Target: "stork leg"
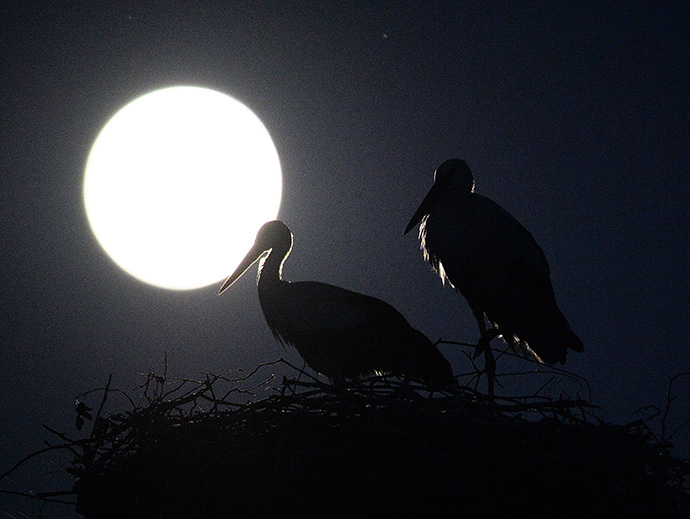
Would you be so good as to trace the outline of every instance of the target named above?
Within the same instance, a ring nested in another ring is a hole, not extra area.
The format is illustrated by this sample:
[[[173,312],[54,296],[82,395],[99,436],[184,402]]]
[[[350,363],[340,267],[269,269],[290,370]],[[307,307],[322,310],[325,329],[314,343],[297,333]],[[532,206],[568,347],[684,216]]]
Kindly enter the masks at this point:
[[[474,355],[475,358],[483,352],[485,360],[485,372],[487,376],[487,387],[488,395],[492,401],[495,394],[495,384],[496,362],[490,344],[495,337],[500,334],[499,330],[495,328],[486,329],[483,312],[478,312],[473,309],[473,313],[479,325],[480,331],[480,337]]]
[[[484,330],[481,335],[478,344],[478,350],[483,351],[485,360],[485,370],[487,377],[488,395],[493,400],[495,394],[494,387],[496,372],[496,362],[490,343],[496,336],[500,335],[500,331],[496,328],[491,328],[488,330]]]

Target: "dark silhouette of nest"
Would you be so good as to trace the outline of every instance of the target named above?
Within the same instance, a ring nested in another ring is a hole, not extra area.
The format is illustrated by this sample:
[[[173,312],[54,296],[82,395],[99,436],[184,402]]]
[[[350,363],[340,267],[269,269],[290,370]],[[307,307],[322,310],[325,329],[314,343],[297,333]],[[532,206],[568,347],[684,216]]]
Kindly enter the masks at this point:
[[[432,391],[416,382],[376,377],[335,388],[298,371],[262,399],[248,399],[271,385],[267,381],[248,389],[238,389],[238,380],[211,374],[201,381],[179,380],[149,374],[143,388],[145,405],[137,405],[126,395],[129,411],[105,415],[106,402],[122,394],[108,386],[89,393],[101,402],[95,411],[84,403],[89,396],[77,400],[77,429],[92,429],[86,438],[75,440],[53,430],[74,457],[68,470],[77,480],[70,493],[76,496],[77,509],[85,518],[336,517],[550,517],[586,517],[669,518],[690,517],[686,479],[690,471],[688,461],[672,457],[669,444],[658,440],[643,420],[622,426],[602,422],[593,416],[593,407],[586,400],[542,397],[498,398],[492,401],[472,387],[462,386],[447,391]]]

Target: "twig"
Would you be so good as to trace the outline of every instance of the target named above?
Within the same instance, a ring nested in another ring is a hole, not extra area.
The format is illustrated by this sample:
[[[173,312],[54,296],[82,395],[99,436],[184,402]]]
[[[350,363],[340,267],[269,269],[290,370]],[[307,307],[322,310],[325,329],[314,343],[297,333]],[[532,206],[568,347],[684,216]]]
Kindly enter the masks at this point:
[[[101,415],[107,399],[109,390],[112,380],[112,374],[110,374],[106,385],[104,390],[102,399],[94,419],[92,428],[90,436],[93,440],[97,425],[99,424],[99,419]]]
[[[41,501],[45,503],[55,503],[76,506],[76,501],[67,501],[59,499],[54,499],[50,496],[73,495],[76,493],[67,491],[61,492],[57,492],[38,494],[34,494],[25,492],[8,490],[0,490],[0,494],[14,495],[19,496],[25,497]]]
[[[30,454],[26,456],[13,465],[12,467],[0,475],[0,481],[11,474],[25,463],[31,459],[47,452],[63,449],[65,446],[49,446],[44,448]]]
[[[675,381],[682,377],[690,376],[690,372],[683,372],[669,377],[669,382],[666,397],[666,404],[662,418],[661,425],[661,438],[667,441],[680,430],[688,424],[690,420],[686,421],[679,427],[667,438],[666,436],[667,420],[671,406],[676,397],[672,395],[672,389]]]

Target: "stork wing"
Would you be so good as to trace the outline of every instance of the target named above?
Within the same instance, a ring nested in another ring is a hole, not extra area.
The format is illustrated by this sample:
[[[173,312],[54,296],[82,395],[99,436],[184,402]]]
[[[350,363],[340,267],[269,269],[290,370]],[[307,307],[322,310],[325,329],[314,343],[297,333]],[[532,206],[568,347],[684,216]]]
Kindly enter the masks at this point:
[[[532,275],[549,277],[550,273],[549,266],[545,254],[530,232],[509,213],[499,205],[487,198],[476,194],[473,201],[478,205],[479,214],[483,215],[483,225],[486,233],[494,235],[492,242],[499,249],[491,251],[508,263],[515,263],[516,267],[528,270]]]
[[[316,282],[294,282],[284,287],[292,292],[290,300],[294,302],[286,312],[294,329],[309,330],[315,334],[346,334],[370,325],[385,326],[407,325],[405,318],[390,305],[376,298],[344,289],[333,285]]]

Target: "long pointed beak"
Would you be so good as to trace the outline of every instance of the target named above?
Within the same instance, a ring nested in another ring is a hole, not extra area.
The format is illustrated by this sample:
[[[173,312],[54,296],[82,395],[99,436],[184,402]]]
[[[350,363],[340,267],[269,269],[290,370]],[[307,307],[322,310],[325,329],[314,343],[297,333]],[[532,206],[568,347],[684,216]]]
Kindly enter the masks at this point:
[[[218,295],[222,294],[226,290],[243,275],[245,271],[251,267],[261,256],[266,251],[260,246],[255,244],[250,250],[233,273],[227,278],[219,290]]]
[[[430,190],[409,222],[403,234],[404,235],[406,234],[422,220],[425,216],[429,214],[438,200],[441,191],[438,183],[435,183]]]

